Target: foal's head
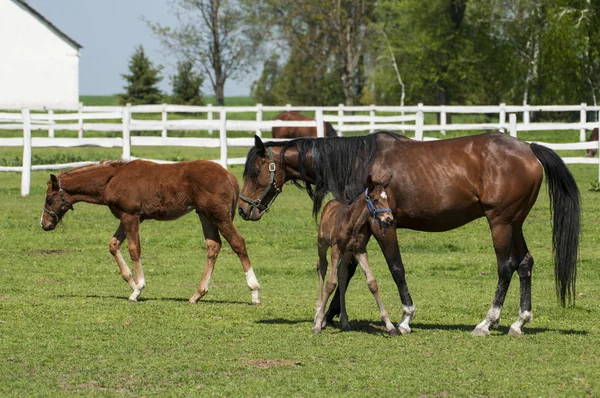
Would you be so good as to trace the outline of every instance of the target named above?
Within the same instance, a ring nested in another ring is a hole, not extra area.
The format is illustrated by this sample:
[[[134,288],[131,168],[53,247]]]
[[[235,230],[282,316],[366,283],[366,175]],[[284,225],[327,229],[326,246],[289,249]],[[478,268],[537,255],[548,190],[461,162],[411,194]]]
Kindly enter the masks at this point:
[[[69,209],[73,210],[73,207],[69,199],[69,195],[63,190],[62,183],[59,175],[58,179],[55,175],[51,174],[47,184],[48,184],[48,188],[46,194],[43,213],[42,214],[40,223],[42,228],[46,231],[54,230],[63,217]]]
[[[394,220],[391,208],[390,207],[388,194],[385,189],[387,185],[387,183],[374,182],[369,175],[367,182],[367,187],[365,194],[368,210],[370,215],[376,223],[382,228],[388,228]]]

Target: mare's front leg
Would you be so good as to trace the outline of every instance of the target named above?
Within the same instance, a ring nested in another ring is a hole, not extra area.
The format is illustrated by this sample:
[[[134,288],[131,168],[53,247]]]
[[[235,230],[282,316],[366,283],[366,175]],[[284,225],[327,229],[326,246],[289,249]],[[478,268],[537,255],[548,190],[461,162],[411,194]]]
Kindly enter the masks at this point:
[[[379,294],[378,285],[375,278],[369,265],[367,251],[362,251],[356,255],[358,261],[361,267],[361,269],[365,275],[368,287],[374,297],[380,312],[380,318],[385,325],[389,335],[394,337],[397,333],[397,330],[392,323]]]
[[[376,239],[382,251],[399,293],[402,305],[403,315],[398,327],[401,334],[407,334],[411,332],[409,324],[416,314],[416,310],[409,292],[406,280],[404,266],[402,262],[400,250],[398,245],[395,224],[388,228],[384,237],[384,231],[377,226],[372,220],[371,223],[371,228],[373,235]]]
[[[135,215],[123,214],[121,217],[121,221],[124,227],[128,243],[128,247],[135,274],[135,284],[132,286],[133,292],[129,298],[129,301],[136,302],[146,285],[141,262],[141,250],[139,229],[140,223],[139,217]]]
[[[217,227],[219,231],[228,242],[233,250],[237,255],[242,265],[246,277],[247,285],[251,292],[252,304],[260,304],[259,293],[260,289],[260,285],[256,278],[250,261],[248,255],[244,239],[234,226],[231,218],[227,218],[217,223]]]
[[[122,243],[126,239],[125,227],[121,221],[118,229],[110,240],[109,245],[109,250],[118,264],[122,278],[128,283],[132,290],[135,290],[136,286],[132,273],[122,256],[120,248]]]

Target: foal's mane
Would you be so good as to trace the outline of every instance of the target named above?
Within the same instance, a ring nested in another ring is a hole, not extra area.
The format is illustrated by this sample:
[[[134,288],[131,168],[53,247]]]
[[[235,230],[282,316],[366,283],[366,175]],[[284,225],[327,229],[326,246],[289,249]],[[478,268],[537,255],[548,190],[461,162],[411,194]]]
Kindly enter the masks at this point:
[[[364,191],[374,157],[378,150],[378,137],[388,136],[398,139],[406,139],[406,137],[387,131],[380,131],[366,136],[315,138],[300,138],[284,142],[266,142],[265,147],[281,147],[280,165],[286,151],[291,148],[297,148],[300,179],[291,181],[297,186],[304,187],[313,201],[313,215],[315,219],[326,195],[331,192],[335,199],[345,204],[349,204]],[[256,178],[258,174],[255,164],[258,157],[264,158],[265,154],[258,147],[254,147],[249,151],[245,166],[244,177]],[[307,176],[304,162],[308,153],[312,153],[315,182],[314,186],[305,182]]]

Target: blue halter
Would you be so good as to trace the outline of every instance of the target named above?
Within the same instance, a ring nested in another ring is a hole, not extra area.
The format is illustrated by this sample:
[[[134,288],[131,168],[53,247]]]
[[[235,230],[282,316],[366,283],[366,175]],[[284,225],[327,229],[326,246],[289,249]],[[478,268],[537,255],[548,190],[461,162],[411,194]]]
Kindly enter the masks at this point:
[[[373,219],[376,224],[381,228],[379,229],[384,229],[384,231],[383,235],[385,236],[387,228],[384,228],[383,226],[379,219],[376,217],[378,213],[390,212],[393,211],[389,208],[385,208],[377,209],[373,204],[369,196],[369,192],[368,187],[365,191],[365,195],[367,204],[368,211],[370,215]]]

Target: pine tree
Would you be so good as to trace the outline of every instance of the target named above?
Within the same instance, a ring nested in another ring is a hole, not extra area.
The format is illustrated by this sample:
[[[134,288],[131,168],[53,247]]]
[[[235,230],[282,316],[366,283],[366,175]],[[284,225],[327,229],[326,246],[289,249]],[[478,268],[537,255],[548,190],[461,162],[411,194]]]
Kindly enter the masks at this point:
[[[171,76],[171,84],[173,88],[173,95],[171,100],[173,103],[187,105],[204,105],[201,89],[205,79],[199,74],[193,71],[193,63],[189,61],[184,61],[177,64],[177,75]]]
[[[121,104],[131,103],[132,104],[156,104],[161,103],[163,99],[163,95],[157,85],[163,78],[160,74],[161,66],[155,68],[146,55],[141,45],[136,49],[129,62],[129,68],[130,74],[122,74],[121,76],[126,80],[127,84],[124,88],[126,92],[119,95]]]

